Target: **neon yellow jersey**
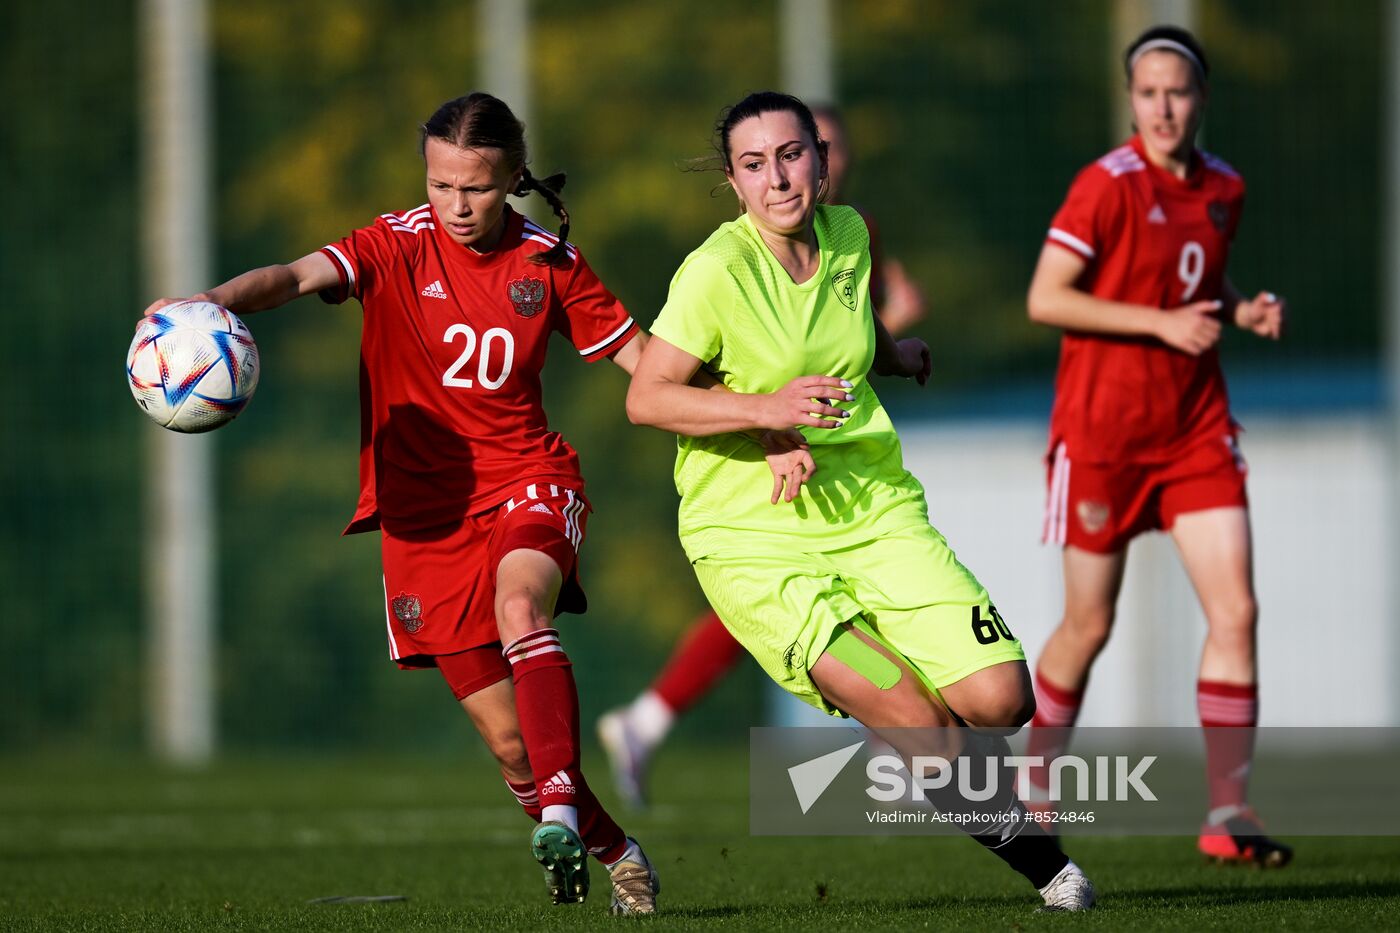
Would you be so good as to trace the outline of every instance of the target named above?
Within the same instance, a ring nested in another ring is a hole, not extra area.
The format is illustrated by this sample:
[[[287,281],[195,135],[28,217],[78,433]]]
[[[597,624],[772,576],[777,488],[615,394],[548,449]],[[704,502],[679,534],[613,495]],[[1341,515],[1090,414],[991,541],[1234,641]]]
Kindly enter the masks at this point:
[[[652,327],[653,334],[701,360],[732,392],[768,393],[803,375],[825,375],[849,380],[856,401],[837,404],[852,413],[837,429],[804,428],[818,471],[793,503],[769,504],[773,479],[758,443],[745,434],[733,433],[697,438],[679,436],[675,480],[680,497],[680,537],[691,561],[713,554],[774,549],[826,552],[865,541],[912,520],[927,522],[922,488],[903,466],[901,449],[893,425],[867,380],[876,345],[869,292],[871,265],[868,229],[857,211],[847,206],[819,206],[814,219],[821,259],[816,275],[796,285],[763,241],[747,215],[721,226],[683,262],[672,281],[668,299]]]

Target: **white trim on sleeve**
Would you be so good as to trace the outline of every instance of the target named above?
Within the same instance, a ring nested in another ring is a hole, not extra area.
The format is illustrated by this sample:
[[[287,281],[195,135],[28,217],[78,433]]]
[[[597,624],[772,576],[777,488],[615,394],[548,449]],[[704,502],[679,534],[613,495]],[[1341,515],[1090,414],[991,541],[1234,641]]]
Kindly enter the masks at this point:
[[[634,321],[629,315],[625,322],[617,329],[601,341],[587,348],[578,350],[581,356],[588,356],[604,348],[622,336],[629,329],[634,325]]]
[[[1092,259],[1096,256],[1094,249],[1088,244],[1065,231],[1052,227],[1047,234],[1048,238],[1068,247],[1088,259]]]
[[[339,262],[346,277],[348,293],[353,296],[356,292],[356,281],[353,267],[347,258],[337,246],[333,245],[328,245],[324,248],[332,254],[335,260]]]

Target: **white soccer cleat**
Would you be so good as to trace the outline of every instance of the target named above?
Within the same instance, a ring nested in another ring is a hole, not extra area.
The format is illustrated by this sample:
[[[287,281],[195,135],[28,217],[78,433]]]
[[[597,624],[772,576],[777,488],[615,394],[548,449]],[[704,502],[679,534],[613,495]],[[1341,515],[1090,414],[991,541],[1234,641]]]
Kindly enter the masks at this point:
[[[635,809],[645,809],[647,803],[645,789],[646,767],[652,750],[636,733],[629,720],[627,706],[604,713],[597,721],[597,733],[608,760],[616,792],[627,807]]]
[[[1080,911],[1092,908],[1096,901],[1096,894],[1092,884],[1082,871],[1074,862],[1070,861],[1040,892],[1044,900],[1044,906],[1038,909],[1044,911]]]
[[[656,897],[660,890],[659,878],[635,839],[628,837],[628,845],[621,859],[608,867],[612,886],[610,913],[617,915],[654,914]]]

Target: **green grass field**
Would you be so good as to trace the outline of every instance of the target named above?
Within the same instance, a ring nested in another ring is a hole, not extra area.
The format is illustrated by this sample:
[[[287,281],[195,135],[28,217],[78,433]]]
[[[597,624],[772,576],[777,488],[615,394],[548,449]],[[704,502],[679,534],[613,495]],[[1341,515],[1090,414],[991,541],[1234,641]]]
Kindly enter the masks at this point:
[[[595,867],[593,895],[580,907],[550,908],[527,846],[528,825],[484,760],[435,761],[294,759],[229,762],[195,775],[139,765],[76,761],[0,762],[0,930],[584,930],[637,922],[656,929],[830,930],[853,929],[1380,929],[1400,926],[1400,838],[1296,838],[1297,861],[1281,872],[1212,868],[1196,860],[1191,838],[1074,839],[1070,851],[1100,887],[1101,906],[1090,915],[1037,915],[1035,892],[994,859],[963,838],[754,838],[747,833],[746,753],[739,749],[674,749],[665,756],[657,775],[661,798],[652,813],[623,820],[629,831],[642,839],[663,877],[662,916],[651,919],[609,917],[605,871]],[[338,895],[404,895],[404,903],[308,904],[309,899]],[[602,767],[596,755],[587,762],[601,785]]]

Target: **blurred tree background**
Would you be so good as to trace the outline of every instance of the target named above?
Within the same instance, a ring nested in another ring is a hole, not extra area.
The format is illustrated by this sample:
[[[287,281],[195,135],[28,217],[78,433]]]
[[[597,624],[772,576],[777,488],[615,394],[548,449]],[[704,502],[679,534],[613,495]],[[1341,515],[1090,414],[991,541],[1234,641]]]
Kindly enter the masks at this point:
[[[136,6],[55,1],[0,10],[0,76],[8,117],[0,144],[6,199],[0,226],[0,302],[23,327],[0,345],[0,439],[0,581],[6,649],[0,656],[0,749],[140,748],[144,685],[141,581],[143,440],[151,431],[122,386],[121,359],[141,307],[138,173],[140,138]],[[1044,418],[1057,335],[1026,323],[1022,296],[1046,226],[1076,170],[1111,147],[1114,110],[1126,106],[1113,71],[1108,0],[1053,3],[891,0],[835,4],[839,87],[857,160],[848,195],[879,218],[886,247],[926,289],[932,310],[917,332],[935,348],[936,382],[921,395],[900,384],[882,388],[902,419],[951,414],[985,396],[1025,387],[1031,401],[1010,414]],[[218,637],[220,728],[225,748],[457,747],[470,729],[435,674],[399,674],[386,658],[376,536],[335,537],[354,507],[359,309],[306,300],[251,321],[263,356],[263,383],[247,414],[217,436],[221,627]],[[304,254],[385,212],[424,202],[416,128],[440,102],[476,87],[474,3],[212,1],[217,277]],[[1291,337],[1279,348],[1230,338],[1226,372],[1282,376],[1323,363],[1373,373],[1378,357],[1381,2],[1214,0],[1201,4],[1200,33],[1214,66],[1205,142],[1246,176],[1250,197],[1231,272],[1243,290],[1271,287],[1292,301]],[[776,10],[769,4],[537,0],[533,7],[531,147],[538,172],[568,171],[574,240],[643,324],[652,320],[680,260],[735,209],[717,174],[682,170],[710,152],[710,131],[721,106],[779,81]],[[671,438],[626,423],[623,373],[556,351],[546,373],[547,411],[581,453],[595,506],[583,563],[593,611],[563,622],[589,716],[639,690],[703,602],[675,538]],[[682,728],[693,737],[727,734],[758,714],[760,675],[747,665]],[[528,199],[519,205],[549,224],[548,209]]]

